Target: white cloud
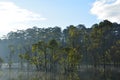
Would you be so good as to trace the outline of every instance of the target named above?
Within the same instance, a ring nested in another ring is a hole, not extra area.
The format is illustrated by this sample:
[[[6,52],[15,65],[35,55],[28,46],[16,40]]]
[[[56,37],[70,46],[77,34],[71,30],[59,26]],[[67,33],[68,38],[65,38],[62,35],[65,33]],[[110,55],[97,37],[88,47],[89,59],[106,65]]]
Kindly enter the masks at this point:
[[[39,14],[33,12],[26,9],[21,8],[12,2],[0,2],[0,35],[2,35],[2,33],[7,33],[7,32],[12,30],[15,29],[25,29],[23,28],[25,27],[23,23],[22,26],[17,28],[17,26],[16,25],[12,25],[10,24],[14,24],[18,23],[18,26],[20,22],[20,26],[22,22],[37,21],[42,21],[47,19],[45,18],[44,18]]]
[[[113,22],[117,22],[120,23],[120,0],[96,0],[93,4],[92,8],[91,9],[91,13],[97,16],[98,18],[98,19],[102,20],[107,19]]]

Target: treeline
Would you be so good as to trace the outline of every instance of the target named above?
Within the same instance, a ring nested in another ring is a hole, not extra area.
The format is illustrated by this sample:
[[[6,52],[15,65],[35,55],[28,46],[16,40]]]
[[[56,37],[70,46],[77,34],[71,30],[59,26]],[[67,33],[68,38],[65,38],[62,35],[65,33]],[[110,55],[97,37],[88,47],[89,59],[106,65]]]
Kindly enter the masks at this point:
[[[0,49],[7,58],[10,68],[12,64],[12,62],[20,62],[22,66],[22,62],[26,62],[30,64],[35,65],[36,69],[39,71],[41,70],[46,72],[49,71],[54,72],[61,71],[66,72],[73,71],[77,71],[80,64],[89,65],[96,67],[102,65],[105,69],[106,65],[112,65],[118,67],[120,66],[120,24],[109,22],[111,21],[105,20],[98,24],[94,24],[91,28],[87,28],[83,25],[79,25],[77,26],[71,25],[67,27],[67,28],[63,30],[59,27],[39,28],[35,27],[24,30],[19,30],[15,32],[9,32],[0,42]]]

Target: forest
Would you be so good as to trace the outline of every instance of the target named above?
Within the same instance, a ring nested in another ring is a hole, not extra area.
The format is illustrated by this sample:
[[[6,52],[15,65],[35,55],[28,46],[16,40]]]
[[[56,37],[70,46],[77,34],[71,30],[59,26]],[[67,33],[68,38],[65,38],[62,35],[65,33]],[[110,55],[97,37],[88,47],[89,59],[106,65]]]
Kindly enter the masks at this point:
[[[27,79],[16,79],[19,80],[120,80],[120,76],[119,78],[120,72],[120,24],[116,23],[113,23],[107,20],[104,20],[100,22],[92,25],[91,28],[86,28],[86,26],[82,24],[76,25],[78,26],[70,25],[68,26],[64,29],[60,29],[62,28],[57,26],[53,27],[43,28],[39,28],[35,26],[33,28],[29,28],[25,30],[18,30],[15,32],[12,31],[5,35],[0,39],[0,66],[2,66],[2,63],[7,63],[9,69],[13,69],[14,68],[13,64],[15,63],[19,63],[19,69],[24,71],[26,70],[32,72],[36,71],[39,72],[49,73],[52,74],[50,78],[40,79],[40,74],[38,75],[39,77]],[[53,76],[57,76],[58,75],[61,77],[58,79]],[[26,69],[25,67],[25,63],[27,67]],[[94,76],[93,78],[90,76]],[[64,79],[63,77],[64,74]],[[84,76],[85,78],[82,77]]]

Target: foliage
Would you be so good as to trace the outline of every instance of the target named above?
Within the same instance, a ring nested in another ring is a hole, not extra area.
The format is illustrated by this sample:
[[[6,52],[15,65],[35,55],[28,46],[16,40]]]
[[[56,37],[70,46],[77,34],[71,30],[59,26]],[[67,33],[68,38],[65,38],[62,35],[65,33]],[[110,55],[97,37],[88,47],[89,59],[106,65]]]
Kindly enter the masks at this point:
[[[34,28],[29,28],[25,30],[19,30],[15,32],[11,32],[6,35],[7,37],[4,39],[0,41],[0,44],[4,46],[0,47],[1,51],[3,51],[4,50],[5,55],[9,54],[10,61],[16,61],[11,59],[12,58],[17,59],[18,57],[30,64],[35,65],[37,70],[39,71],[41,70],[46,72],[48,71],[59,72],[59,68],[65,69],[64,70],[65,72],[69,72],[69,70],[74,71],[78,69],[77,67],[82,64],[88,65],[92,65],[96,68],[100,66],[100,65],[104,66],[104,70],[107,64],[114,64],[118,66],[119,66],[120,62],[120,24],[114,23],[109,22],[111,21],[105,20],[97,24],[94,24],[91,28],[87,28],[83,25],[81,25],[81,24],[77,26],[71,25],[69,26],[65,29],[61,30],[61,28],[56,26],[57,27],[42,28],[32,27]],[[5,50],[3,49],[6,49],[6,52]],[[14,55],[12,54],[15,53]]]

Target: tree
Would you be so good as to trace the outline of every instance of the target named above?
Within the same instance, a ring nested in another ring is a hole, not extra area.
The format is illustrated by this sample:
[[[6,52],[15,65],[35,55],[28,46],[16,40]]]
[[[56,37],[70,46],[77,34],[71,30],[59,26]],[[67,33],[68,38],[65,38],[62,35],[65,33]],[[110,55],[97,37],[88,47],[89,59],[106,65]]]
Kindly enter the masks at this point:
[[[67,64],[68,68],[67,66],[68,72],[70,70],[72,72],[77,70],[77,66],[79,65],[82,55],[81,57],[81,40],[82,42],[81,38],[82,34],[81,36],[81,30],[72,25],[70,25],[67,29],[66,31],[68,36],[66,37],[68,37],[66,41],[68,42],[66,42],[67,44],[65,50],[65,51],[67,54],[67,62],[68,62]]]
[[[2,66],[3,61],[4,62],[2,58],[0,56],[0,69]]]
[[[57,66],[58,52],[57,51],[59,50],[59,46],[58,42],[54,39],[50,40],[48,44],[50,52],[50,67],[53,72],[56,70]]]
[[[119,67],[120,63],[120,40],[117,40],[113,46],[111,46],[110,50],[110,54],[112,58],[112,60],[115,66]]]
[[[37,43],[32,45],[32,51],[34,52],[32,58],[32,63],[34,63],[39,71],[39,68],[43,65],[43,66],[45,70],[46,73],[47,69],[47,61],[48,63],[47,56],[47,50],[48,46],[47,48],[47,43],[44,42],[44,41],[40,41]],[[42,64],[44,63],[44,65]],[[39,66],[40,64],[41,66]],[[41,59],[40,60],[40,58],[41,58]],[[40,63],[39,64],[39,62],[40,62]]]
[[[8,46],[10,50],[10,52],[8,58],[8,62],[9,68],[10,70],[13,62],[13,56],[15,52],[14,45],[10,45]]]

